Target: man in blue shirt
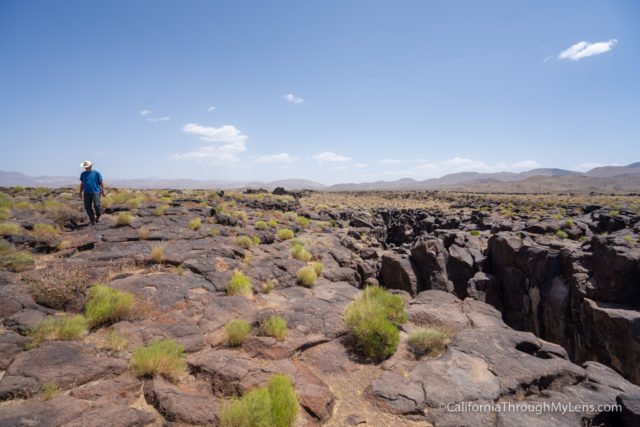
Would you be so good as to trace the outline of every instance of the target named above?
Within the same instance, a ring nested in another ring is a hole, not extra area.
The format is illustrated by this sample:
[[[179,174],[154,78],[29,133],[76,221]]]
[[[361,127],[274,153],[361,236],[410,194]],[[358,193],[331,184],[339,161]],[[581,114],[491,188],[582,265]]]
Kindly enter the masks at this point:
[[[83,161],[80,166],[86,170],[80,176],[81,185],[80,186],[80,196],[84,201],[84,206],[92,225],[99,221],[101,214],[100,197],[104,195],[104,189],[102,176],[99,172],[92,169],[92,161]]]

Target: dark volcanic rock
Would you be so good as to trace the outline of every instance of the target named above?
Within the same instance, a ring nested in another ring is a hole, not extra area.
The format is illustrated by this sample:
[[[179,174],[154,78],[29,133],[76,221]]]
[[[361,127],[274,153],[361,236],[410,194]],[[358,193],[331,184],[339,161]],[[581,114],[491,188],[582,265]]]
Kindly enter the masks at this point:
[[[398,289],[408,292],[412,295],[416,294],[418,290],[418,281],[410,261],[408,257],[402,256],[391,252],[387,252],[382,255],[382,261],[379,279],[383,286],[390,289]]]
[[[219,405],[217,400],[213,396],[197,392],[194,390],[183,390],[161,379],[146,381],[144,388],[144,394],[147,402],[154,406],[164,417],[167,421],[201,425],[218,424],[218,419],[217,414]]]
[[[418,293],[424,290],[433,289],[453,292],[453,283],[449,280],[447,272],[447,264],[449,255],[442,242],[438,239],[430,239],[419,242],[411,249],[411,259],[416,268],[416,273],[418,277]]]
[[[12,377],[27,377],[36,380],[39,384],[52,383],[63,389],[75,385],[79,385],[97,379],[117,375],[126,370],[128,365],[124,360],[108,357],[98,356],[94,347],[74,342],[54,341],[45,343],[30,351],[18,354],[6,371],[6,377],[0,380],[0,387],[7,383],[5,378]]]

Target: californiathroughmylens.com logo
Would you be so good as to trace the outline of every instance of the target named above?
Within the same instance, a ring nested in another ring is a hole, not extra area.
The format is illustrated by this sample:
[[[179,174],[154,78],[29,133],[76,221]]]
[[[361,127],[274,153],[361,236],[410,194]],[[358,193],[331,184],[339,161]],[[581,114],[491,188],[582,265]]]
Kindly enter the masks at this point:
[[[545,413],[560,413],[564,414],[568,413],[597,412],[621,412],[621,406],[616,404],[578,404],[570,402],[507,402],[488,403],[466,402],[451,402],[444,404],[440,404],[438,408],[447,412],[456,413],[467,412],[471,413],[496,412],[532,413],[538,415]]]

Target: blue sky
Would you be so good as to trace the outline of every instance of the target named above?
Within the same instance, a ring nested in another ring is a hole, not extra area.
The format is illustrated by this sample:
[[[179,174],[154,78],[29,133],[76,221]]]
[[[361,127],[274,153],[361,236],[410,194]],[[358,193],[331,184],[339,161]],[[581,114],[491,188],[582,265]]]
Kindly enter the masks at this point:
[[[584,169],[601,164],[626,164],[640,160],[640,2],[634,1],[268,1],[37,1],[0,0],[0,170],[37,175],[78,175],[80,162],[91,158],[106,179],[147,177],[244,180],[304,178],[326,183],[435,177],[464,170],[491,171],[554,167]]]

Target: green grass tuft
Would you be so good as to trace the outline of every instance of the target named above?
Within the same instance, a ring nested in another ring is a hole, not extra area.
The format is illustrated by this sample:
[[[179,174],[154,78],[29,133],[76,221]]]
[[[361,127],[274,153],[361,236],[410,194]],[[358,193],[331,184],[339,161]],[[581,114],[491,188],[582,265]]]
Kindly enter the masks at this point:
[[[322,273],[324,268],[324,264],[321,262],[317,261],[312,263],[312,267],[314,270],[317,276],[320,277]]]
[[[258,230],[262,231],[267,229],[267,225],[265,221],[264,221],[261,220],[256,222],[255,227]]]
[[[35,263],[34,256],[30,252],[26,251],[17,251],[0,256],[0,268],[15,272],[21,272],[26,270],[32,267]]]
[[[246,236],[237,236],[235,240],[236,244],[240,246],[245,249],[249,249],[254,243],[252,239],[250,237]]]
[[[308,251],[300,244],[296,244],[291,246],[290,253],[292,257],[292,258],[297,259],[301,261],[306,262],[310,261],[312,257],[312,254]]]
[[[133,218],[132,215],[126,212],[120,212],[117,217],[116,220],[116,225],[119,226],[125,226],[130,224]]]
[[[77,339],[82,333],[87,331],[88,324],[86,318],[81,315],[70,316],[69,315],[46,318],[37,324],[29,333],[33,340],[30,346],[34,346],[41,342],[51,340],[63,340],[68,341]]]
[[[557,230],[555,234],[558,238],[563,239],[564,239],[568,238],[568,234],[565,231],[561,230]]]
[[[241,345],[246,337],[250,332],[251,328],[248,322],[242,319],[236,319],[231,321],[225,325],[225,333],[227,338],[227,342],[229,346],[237,346]]]
[[[253,288],[250,279],[245,275],[242,272],[236,271],[231,278],[227,286],[227,294],[232,296],[233,295],[238,295],[242,296],[249,297],[253,295]]]
[[[201,226],[202,222],[201,218],[197,217],[199,218],[194,218],[189,222],[188,227],[189,229],[193,231],[197,231]]]
[[[295,235],[295,234],[292,230],[286,228],[277,230],[276,235],[277,239],[282,240],[287,240],[292,239]]]
[[[44,384],[43,385],[43,386],[40,392],[40,393],[42,400],[47,401],[51,399],[57,395],[59,391],[59,387],[54,383],[48,382]]]
[[[286,320],[281,317],[277,315],[273,315],[263,319],[260,323],[260,328],[262,335],[274,337],[279,341],[284,341],[287,336],[287,327]]]
[[[409,349],[419,358],[425,355],[429,355],[433,356],[441,354],[444,350],[446,346],[446,342],[449,337],[449,332],[441,328],[418,328],[410,334],[408,341]]]
[[[0,223],[0,236],[16,235],[20,235],[22,234],[24,230],[19,224],[7,222],[3,222],[5,223]]]
[[[186,369],[186,364],[184,356],[184,346],[176,343],[173,339],[167,339],[152,343],[146,346],[137,349],[132,356],[130,364],[130,368],[134,375],[141,377],[146,377],[160,375],[172,381],[176,380]]]
[[[299,269],[297,273],[297,282],[301,285],[307,287],[311,287],[315,285],[317,280],[317,275],[315,269],[311,266],[306,266]]]
[[[91,328],[113,323],[128,318],[131,314],[136,301],[134,295],[130,293],[114,289],[103,285],[98,284],[93,286],[89,289],[89,298],[85,308],[85,314]]]
[[[367,357],[377,361],[384,360],[395,353],[399,340],[399,331],[397,325],[406,322],[406,314],[404,308],[404,302],[401,297],[389,293],[385,290],[377,286],[369,286],[358,299],[348,305],[345,311],[345,320],[358,350]]]
[[[278,374],[271,377],[266,387],[257,388],[250,391],[241,398],[232,401],[224,407],[220,419],[220,426],[225,427],[291,427],[295,421],[299,409],[299,405],[293,384],[287,375]]]

